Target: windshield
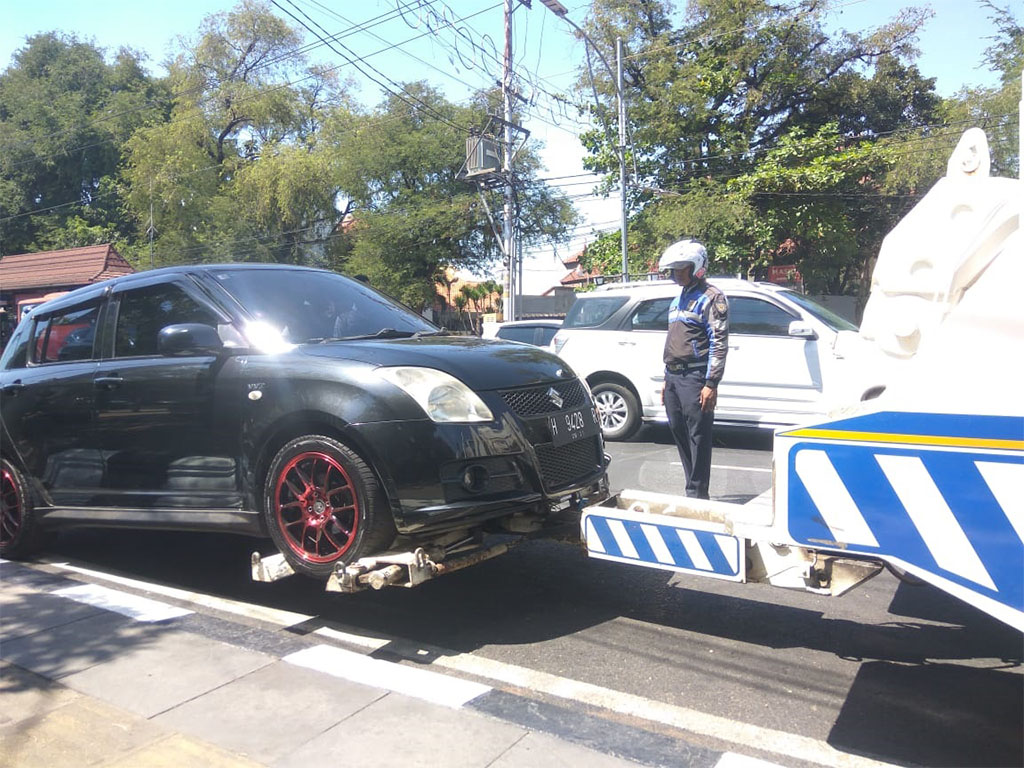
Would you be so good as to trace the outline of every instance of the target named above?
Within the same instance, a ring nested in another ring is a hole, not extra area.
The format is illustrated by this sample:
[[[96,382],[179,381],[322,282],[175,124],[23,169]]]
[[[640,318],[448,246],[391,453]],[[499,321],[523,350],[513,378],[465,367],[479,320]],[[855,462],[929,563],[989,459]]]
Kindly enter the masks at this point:
[[[624,296],[579,297],[570,309],[562,325],[564,329],[572,328],[593,327],[600,325],[606,321],[612,314],[626,303],[628,297]]]
[[[214,279],[245,308],[254,320],[270,325],[285,341],[295,344],[333,339],[374,336],[389,337],[419,333],[436,333],[439,329],[415,313],[362,283],[331,272],[294,269],[242,269],[225,269],[213,274]]]
[[[831,310],[812,300],[808,296],[787,290],[779,292],[788,299],[816,317],[835,331],[859,331],[858,326],[842,317]]]

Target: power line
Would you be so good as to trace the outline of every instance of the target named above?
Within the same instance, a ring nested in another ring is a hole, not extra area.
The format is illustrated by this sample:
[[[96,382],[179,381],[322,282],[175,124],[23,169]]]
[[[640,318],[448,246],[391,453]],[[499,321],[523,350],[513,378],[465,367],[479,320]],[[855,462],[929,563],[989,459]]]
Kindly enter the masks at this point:
[[[317,32],[305,22],[287,9],[276,0],[270,0],[272,4],[305,28],[317,38],[323,40],[328,47],[343,57],[364,75],[374,82],[384,90],[407,104],[412,108],[422,111],[439,121],[463,133],[468,134],[470,130],[453,122],[447,118],[430,105],[412,94],[371,65],[365,62],[365,58],[361,60],[346,45],[338,44],[349,53],[341,52],[332,44],[328,42]],[[285,0],[322,32],[326,33],[323,27],[315,21],[292,0]],[[393,86],[395,88],[390,87],[366,72],[364,68],[359,65],[359,61]],[[398,46],[392,45],[383,50],[390,50]]]

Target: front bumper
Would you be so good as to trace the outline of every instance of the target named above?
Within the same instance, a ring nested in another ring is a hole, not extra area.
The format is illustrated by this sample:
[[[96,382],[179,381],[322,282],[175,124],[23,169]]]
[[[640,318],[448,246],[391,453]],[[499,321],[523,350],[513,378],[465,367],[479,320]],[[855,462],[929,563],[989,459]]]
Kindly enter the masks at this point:
[[[478,425],[437,424],[428,420],[412,422],[386,422],[360,425],[353,428],[363,449],[377,471],[390,502],[397,530],[404,535],[433,533],[456,528],[471,527],[488,520],[518,514],[544,515],[575,503],[597,503],[608,495],[606,472],[609,462],[599,435],[555,448],[551,443],[528,439],[539,428],[506,412],[494,423]]]

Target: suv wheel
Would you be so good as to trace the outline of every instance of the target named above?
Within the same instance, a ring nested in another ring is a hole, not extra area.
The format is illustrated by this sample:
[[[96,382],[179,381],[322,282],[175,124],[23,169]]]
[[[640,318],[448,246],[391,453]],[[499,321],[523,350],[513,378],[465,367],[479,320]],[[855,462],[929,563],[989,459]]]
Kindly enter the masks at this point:
[[[629,439],[640,427],[640,409],[636,396],[626,387],[617,383],[606,382],[595,385],[591,390],[599,412],[603,434],[606,440],[616,441]]]

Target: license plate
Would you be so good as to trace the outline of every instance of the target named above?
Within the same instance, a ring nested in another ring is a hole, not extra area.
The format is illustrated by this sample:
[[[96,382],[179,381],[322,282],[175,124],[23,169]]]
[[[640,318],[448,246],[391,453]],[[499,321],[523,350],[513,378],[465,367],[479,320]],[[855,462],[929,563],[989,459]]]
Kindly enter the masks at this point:
[[[583,407],[578,409],[549,416],[548,419],[553,445],[557,447],[579,439],[595,435],[599,432],[600,426],[591,407]]]

